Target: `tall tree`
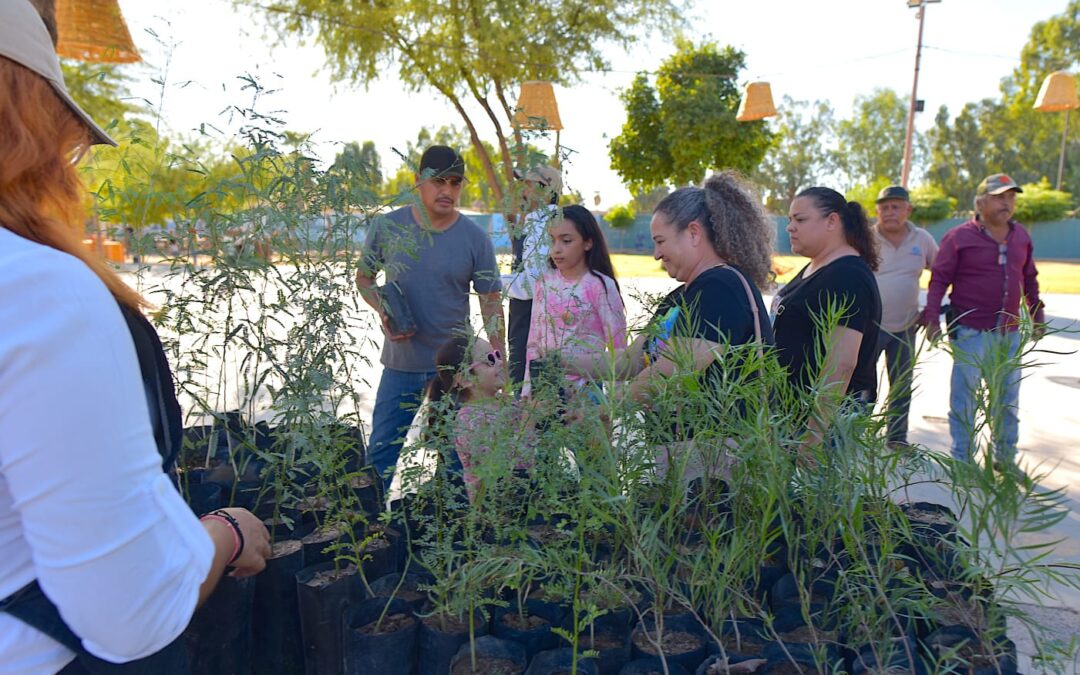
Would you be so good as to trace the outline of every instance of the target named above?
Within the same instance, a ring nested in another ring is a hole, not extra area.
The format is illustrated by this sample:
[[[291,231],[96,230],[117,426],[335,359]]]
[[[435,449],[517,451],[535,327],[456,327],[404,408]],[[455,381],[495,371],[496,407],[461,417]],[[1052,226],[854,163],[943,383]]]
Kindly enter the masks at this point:
[[[813,185],[833,171],[835,158],[832,146],[836,125],[832,108],[826,101],[796,101],[785,95],[776,124],[776,138],[754,175],[755,181],[763,188],[768,208],[776,213],[786,213],[791,202],[799,190]]]
[[[342,149],[336,156],[331,168],[335,170],[348,172],[361,178],[364,182],[374,185],[382,184],[383,178],[381,166],[381,161],[374,142],[369,140],[361,145],[355,141],[345,144]]]
[[[940,112],[930,136],[929,181],[957,199],[961,208],[969,208],[975,185],[988,173],[1007,172],[1021,183],[1038,183],[1044,176],[1056,180],[1064,117],[1063,113],[1045,113],[1032,109],[1043,79],[1054,70],[1075,70],[1080,64],[1080,0],[1070,0],[1065,12],[1033,25],[1028,41],[1021,51],[1019,64],[1010,75],[1001,81],[1001,98],[967,105],[950,124],[946,113]],[[1080,135],[1072,134],[1068,142],[1064,190],[1080,194]]]
[[[61,65],[66,86],[73,99],[104,129],[120,125],[129,113],[135,112],[139,109],[125,100],[130,96],[126,85],[131,78],[120,65],[87,63],[63,59]]]
[[[740,99],[737,77],[745,65],[745,54],[730,46],[721,48],[715,43],[694,44],[682,39],[676,41],[677,52],[662,63],[657,73],[655,90],[645,74],[639,74],[622,96],[628,117],[620,133],[608,144],[612,165],[632,192],[645,192],[668,183],[682,185],[700,182],[709,169],[732,168],[748,173],[759,163],[771,141],[771,132],[763,121],[740,123],[735,118]]]
[[[981,118],[994,108],[995,104],[988,100],[979,104],[967,103],[956,117],[950,121],[947,107],[942,106],[937,113],[934,126],[927,134],[928,155],[927,178],[928,183],[941,189],[945,194],[956,198],[959,206],[965,210],[971,208],[977,184],[990,172],[985,152],[986,146],[981,127]]]
[[[1080,0],[1071,0],[1065,11],[1033,26],[1028,41],[1021,51],[1021,61],[1011,76],[1002,81],[1002,102],[984,121],[985,135],[989,145],[987,154],[999,166],[995,170],[1008,171],[1021,181],[1036,183],[1044,176],[1056,180],[1064,117],[1063,113],[1046,113],[1034,110],[1033,106],[1043,79],[1052,72],[1058,70],[1075,71],[1080,64]],[[1080,136],[1073,133],[1066,150],[1066,181],[1062,189],[1072,192],[1080,192]]]
[[[386,74],[390,66],[397,66],[399,80],[411,91],[434,90],[451,103],[461,118],[495,201],[502,201],[503,188],[497,175],[510,179],[514,162],[512,152],[521,139],[513,130],[515,88],[525,80],[546,80],[563,84],[575,82],[584,70],[605,67],[604,47],[613,45],[625,48],[634,43],[641,31],[678,22],[684,0],[555,0],[521,3],[508,0],[450,0],[441,3],[422,0],[282,0],[264,8],[279,35],[313,37],[327,55],[327,66],[336,80],[365,85]],[[496,153],[485,147],[479,121],[465,107],[476,103],[497,139]]]
[[[838,167],[848,178],[848,187],[860,184],[867,185],[879,178],[889,178],[895,182],[899,181],[902,168],[908,108],[907,99],[890,89],[878,88],[871,95],[856,97],[853,118],[840,121],[837,126],[838,147],[836,157]],[[922,156],[920,135],[916,134],[913,147],[914,157],[913,166],[918,166]]]
[[[469,144],[467,132],[456,126],[442,126],[437,129],[423,128],[419,131],[415,140],[407,142],[404,150],[395,149],[405,161],[392,176],[387,177],[383,191],[386,196],[393,198],[413,190],[416,170],[424,150],[430,145],[435,144],[466,148],[462,153],[466,168],[466,181],[459,202],[466,207],[497,212],[502,206],[501,200],[507,185],[499,175],[496,179],[499,191],[492,190],[485,178],[485,172],[481,159],[475,149]],[[484,141],[482,146],[490,155],[497,151],[491,143]]]

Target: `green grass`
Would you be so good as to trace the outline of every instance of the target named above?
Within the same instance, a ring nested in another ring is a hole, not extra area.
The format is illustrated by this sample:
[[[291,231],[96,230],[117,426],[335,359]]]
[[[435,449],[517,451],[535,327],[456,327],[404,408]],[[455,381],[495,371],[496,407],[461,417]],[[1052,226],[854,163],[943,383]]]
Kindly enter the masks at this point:
[[[1080,262],[1044,261],[1038,263],[1040,289],[1041,293],[1058,294],[1080,294]],[[641,254],[613,254],[612,259],[616,272],[620,278],[667,278],[667,274],[658,262],[649,255]],[[774,269],[779,283],[786,283],[806,264],[807,259],[800,256],[779,255],[774,257]],[[926,288],[931,274],[927,270],[921,277],[921,287]]]

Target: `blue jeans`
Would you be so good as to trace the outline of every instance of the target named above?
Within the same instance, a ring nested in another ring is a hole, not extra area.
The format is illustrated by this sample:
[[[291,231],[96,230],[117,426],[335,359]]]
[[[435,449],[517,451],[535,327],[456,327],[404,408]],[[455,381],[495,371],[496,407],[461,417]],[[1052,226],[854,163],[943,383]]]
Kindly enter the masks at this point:
[[[876,349],[875,363],[883,351],[886,358],[886,366],[889,383],[888,402],[886,410],[888,428],[887,441],[907,444],[908,423],[913,375],[913,360],[916,332],[916,326],[894,333],[881,329]]]
[[[993,331],[982,331],[960,326],[952,344],[954,362],[951,379],[949,424],[952,441],[951,454],[957,460],[968,460],[972,458],[973,439],[978,431],[975,420],[976,413],[980,412],[979,399],[984,397],[986,402],[981,411],[989,428],[996,460],[1012,462],[1018,441],[1018,403],[1021,372],[1018,358],[1019,332],[1000,333]]]
[[[435,371],[413,373],[384,368],[378,388],[373,412],[372,429],[369,445],[371,464],[384,481],[384,489],[389,489],[405,438],[423,399],[425,390]]]

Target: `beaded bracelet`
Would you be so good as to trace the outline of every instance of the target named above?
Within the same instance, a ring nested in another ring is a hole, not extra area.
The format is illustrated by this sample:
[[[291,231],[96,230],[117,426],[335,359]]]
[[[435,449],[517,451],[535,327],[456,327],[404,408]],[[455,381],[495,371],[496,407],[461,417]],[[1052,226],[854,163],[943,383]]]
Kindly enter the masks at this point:
[[[212,519],[220,520],[229,525],[233,534],[234,544],[234,551],[226,566],[231,566],[240,556],[243,552],[245,543],[243,534],[238,522],[228,512],[221,510],[216,510],[202,516],[199,520]]]

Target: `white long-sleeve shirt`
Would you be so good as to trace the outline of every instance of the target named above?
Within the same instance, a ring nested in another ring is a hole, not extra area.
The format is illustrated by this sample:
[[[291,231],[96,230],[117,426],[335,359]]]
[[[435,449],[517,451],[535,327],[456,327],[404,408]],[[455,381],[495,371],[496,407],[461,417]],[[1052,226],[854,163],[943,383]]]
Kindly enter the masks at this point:
[[[546,205],[525,215],[522,228],[524,241],[522,261],[522,269],[504,278],[503,285],[507,290],[507,296],[512,299],[529,300],[533,298],[537,281],[543,272],[550,268],[549,264],[550,238],[547,229],[558,216],[558,205]]]
[[[96,276],[76,258],[21,238],[0,226],[0,599],[36,579],[91,654],[119,663],[155,653],[176,638],[189,622],[215,550],[209,536],[161,471],[132,340],[114,299]],[[0,613],[0,673],[54,673],[71,660],[72,652],[8,614]]]

